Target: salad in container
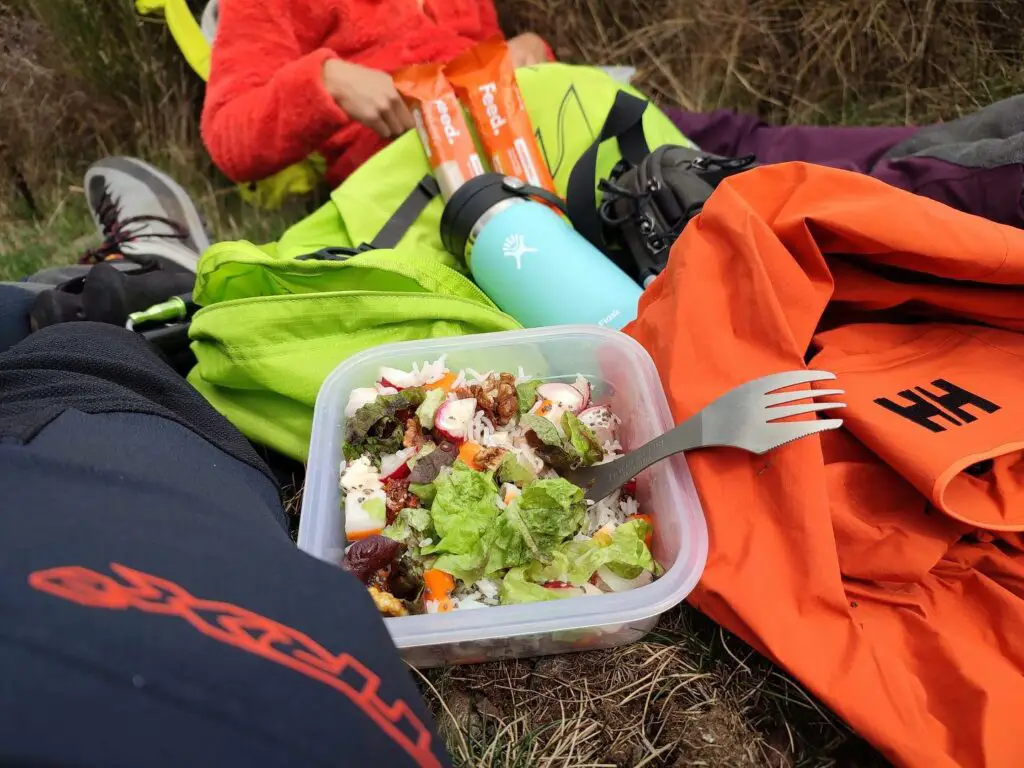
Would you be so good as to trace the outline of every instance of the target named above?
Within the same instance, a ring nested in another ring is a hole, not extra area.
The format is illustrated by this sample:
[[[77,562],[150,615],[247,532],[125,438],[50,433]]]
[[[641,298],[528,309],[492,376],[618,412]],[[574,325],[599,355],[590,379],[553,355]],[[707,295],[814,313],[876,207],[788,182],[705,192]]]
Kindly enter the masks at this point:
[[[347,544],[342,565],[366,585],[382,615],[393,617],[484,609],[496,606],[573,599],[637,589],[656,580],[663,570],[652,554],[652,520],[637,502],[634,482],[596,504],[585,499],[583,490],[564,478],[568,470],[609,462],[623,455],[618,433],[621,421],[608,403],[593,400],[591,383],[581,375],[574,382],[537,380],[523,371],[450,370],[444,357],[405,371],[382,366],[375,386],[351,390],[347,402],[339,478]]]

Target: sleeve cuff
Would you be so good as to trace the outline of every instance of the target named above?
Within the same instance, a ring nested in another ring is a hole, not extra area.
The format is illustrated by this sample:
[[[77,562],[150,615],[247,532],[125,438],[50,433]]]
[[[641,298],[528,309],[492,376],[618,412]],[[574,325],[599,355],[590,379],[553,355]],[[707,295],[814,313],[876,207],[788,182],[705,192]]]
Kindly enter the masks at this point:
[[[281,103],[281,108],[286,108],[296,114],[301,114],[304,122],[309,125],[310,133],[321,135],[324,140],[349,122],[348,116],[336,103],[325,87],[323,81],[323,67],[328,60],[338,58],[331,49],[321,48],[306,55],[282,68],[275,76],[280,93],[286,100],[287,106]]]

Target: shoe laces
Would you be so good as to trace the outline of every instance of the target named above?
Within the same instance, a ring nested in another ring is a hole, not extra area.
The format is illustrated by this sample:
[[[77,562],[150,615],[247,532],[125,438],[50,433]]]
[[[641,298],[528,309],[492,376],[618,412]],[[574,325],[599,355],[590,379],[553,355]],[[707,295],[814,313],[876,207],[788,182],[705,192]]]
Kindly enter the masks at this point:
[[[141,237],[166,239],[184,241],[188,236],[188,231],[181,223],[169,218],[155,215],[145,214],[122,218],[121,201],[110,192],[109,186],[105,185],[96,212],[105,239],[99,246],[87,250],[81,258],[79,263],[96,263],[123,256],[123,246],[136,240]],[[142,234],[145,227],[153,223],[158,223],[167,227],[168,231],[149,232]]]

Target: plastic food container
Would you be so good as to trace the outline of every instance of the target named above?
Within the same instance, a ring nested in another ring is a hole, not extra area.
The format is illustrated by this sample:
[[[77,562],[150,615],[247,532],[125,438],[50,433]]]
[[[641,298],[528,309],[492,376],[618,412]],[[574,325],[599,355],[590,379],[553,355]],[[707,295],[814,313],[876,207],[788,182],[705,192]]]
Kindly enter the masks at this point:
[[[645,349],[626,335],[594,326],[562,326],[538,329],[401,343],[374,348],[347,359],[325,380],[317,398],[298,541],[299,548],[320,559],[340,565],[345,549],[343,509],[340,503],[339,469],[345,422],[344,410],[351,389],[374,385],[381,365],[407,370],[414,362],[433,361],[446,354],[448,367],[517,372],[520,365],[529,376],[571,382],[581,373],[591,382],[595,402],[608,402],[623,422],[619,439],[628,451],[671,428],[672,420],[655,366]],[[605,648],[637,641],[653,628],[661,614],[684,599],[698,582],[707,558],[708,540],[705,519],[685,460],[680,454],[645,471],[638,480],[637,495],[641,511],[652,515],[654,528],[653,556],[666,568],[662,578],[633,591],[521,605],[384,619],[394,641],[410,664],[423,667]]]

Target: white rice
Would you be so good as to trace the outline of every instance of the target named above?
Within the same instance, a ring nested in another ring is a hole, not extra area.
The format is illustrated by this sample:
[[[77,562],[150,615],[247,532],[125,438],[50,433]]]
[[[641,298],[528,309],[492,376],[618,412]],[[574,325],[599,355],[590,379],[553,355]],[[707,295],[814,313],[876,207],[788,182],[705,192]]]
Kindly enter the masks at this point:
[[[467,381],[470,385],[475,384],[481,384],[490,376],[494,374],[494,371],[489,371],[482,374],[471,368],[466,368],[464,373],[468,374]]]
[[[459,610],[466,610],[487,608],[492,607],[476,599],[466,598],[454,600],[454,609]]]
[[[617,525],[625,522],[626,516],[623,511],[621,503],[621,493],[617,492],[597,503],[590,506],[587,512],[586,521],[586,528],[588,535],[592,535],[598,530],[609,523]]]
[[[483,411],[477,410],[471,423],[469,433],[469,440],[479,445],[485,445],[490,437],[495,431],[495,427]]]
[[[481,579],[475,583],[475,587],[483,595],[484,599],[495,600],[499,597],[500,585],[496,580],[490,579]]]
[[[620,508],[624,517],[627,518],[633,515],[639,514],[639,505],[636,499],[632,497],[624,496],[620,502]]]
[[[448,372],[446,365],[446,356],[443,355],[437,360],[433,362],[423,362],[422,367],[415,363],[413,363],[410,373],[414,379],[416,386],[421,386],[435,382],[443,378]]]

